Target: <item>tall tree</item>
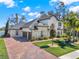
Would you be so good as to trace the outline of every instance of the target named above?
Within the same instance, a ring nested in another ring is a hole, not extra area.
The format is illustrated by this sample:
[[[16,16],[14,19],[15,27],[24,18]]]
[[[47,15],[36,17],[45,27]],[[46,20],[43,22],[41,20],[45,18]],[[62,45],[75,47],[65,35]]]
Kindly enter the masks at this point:
[[[8,35],[9,23],[10,18],[9,17],[5,27],[5,31],[4,36],[6,37]]]
[[[76,28],[75,26],[76,36],[77,41],[79,37],[79,35],[78,37],[79,29],[79,19],[78,19],[75,24]]]
[[[21,19],[22,22],[25,22],[26,20],[25,16],[23,15]]]
[[[55,11],[56,17],[59,19],[57,20],[63,19],[65,15],[66,15],[68,10],[64,4],[64,2],[59,1],[55,3],[58,5],[56,6],[55,7]]]
[[[15,16],[16,24],[18,24],[19,20],[18,14],[16,12]]]
[[[57,19],[59,20],[59,23],[63,24],[63,22],[62,22],[66,14],[67,15],[68,12],[66,11],[68,10],[65,5],[64,2],[58,1],[58,2],[56,2],[58,4],[55,6],[55,15]],[[58,35],[61,36],[61,34]],[[64,33],[64,30],[63,30]],[[63,28],[64,29],[64,27]],[[60,28],[60,27],[59,28]],[[62,30],[61,31],[62,31]]]
[[[75,26],[77,19],[78,21],[77,16],[77,14],[72,12],[70,12],[64,19],[64,26],[67,32],[69,32],[71,38],[72,35],[72,40],[74,40],[75,34],[74,35],[75,31],[76,25]]]

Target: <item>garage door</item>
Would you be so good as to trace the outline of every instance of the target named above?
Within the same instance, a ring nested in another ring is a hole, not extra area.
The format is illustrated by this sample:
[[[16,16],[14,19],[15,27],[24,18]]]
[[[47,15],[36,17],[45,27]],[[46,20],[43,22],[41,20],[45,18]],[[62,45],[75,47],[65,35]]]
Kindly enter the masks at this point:
[[[29,32],[28,37],[28,39],[31,39],[32,38],[32,34],[33,33]]]
[[[23,32],[23,37],[27,37],[27,32]]]

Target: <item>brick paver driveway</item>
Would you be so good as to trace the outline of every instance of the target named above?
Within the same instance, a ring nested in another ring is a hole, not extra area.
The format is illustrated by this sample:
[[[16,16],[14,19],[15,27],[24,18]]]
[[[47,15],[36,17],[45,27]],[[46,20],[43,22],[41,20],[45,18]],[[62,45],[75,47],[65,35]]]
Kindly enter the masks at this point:
[[[53,55],[50,54],[42,49],[38,48],[40,47],[35,46],[30,42],[21,42],[16,40],[12,38],[5,38],[5,40],[4,40],[6,45],[9,57],[9,59],[57,59],[57,57]]]

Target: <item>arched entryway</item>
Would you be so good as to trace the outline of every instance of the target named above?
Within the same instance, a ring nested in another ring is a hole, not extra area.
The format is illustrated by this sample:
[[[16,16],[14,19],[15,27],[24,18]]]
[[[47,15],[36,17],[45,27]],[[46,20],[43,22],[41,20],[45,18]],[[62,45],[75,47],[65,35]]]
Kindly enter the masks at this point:
[[[53,23],[50,27],[50,37],[55,37],[56,32],[54,26],[54,25]]]

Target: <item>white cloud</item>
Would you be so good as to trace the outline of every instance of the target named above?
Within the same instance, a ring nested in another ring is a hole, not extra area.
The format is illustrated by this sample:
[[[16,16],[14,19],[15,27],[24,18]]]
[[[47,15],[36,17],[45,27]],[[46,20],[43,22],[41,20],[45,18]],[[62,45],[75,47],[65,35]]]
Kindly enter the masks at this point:
[[[30,12],[31,10],[32,9],[28,6],[22,9],[26,12]]]
[[[0,0],[0,3],[4,3],[2,4],[7,5],[8,8],[15,6],[15,2],[12,0]]]
[[[40,17],[40,13],[38,12],[31,12],[27,14],[31,17],[33,18],[29,19],[29,21],[33,20],[35,18]]]
[[[73,6],[69,8],[69,10],[75,12],[79,12],[79,6]]]
[[[36,12],[31,12],[27,14],[32,17],[32,16],[39,17],[40,15],[40,13]]]
[[[21,3],[23,3],[23,0],[18,1]]]
[[[26,15],[26,13],[22,13],[21,15]]]
[[[52,2],[58,2],[59,1],[64,2],[65,5],[70,4],[74,2],[79,2],[79,0],[50,0],[49,3],[51,6],[52,4]]]

